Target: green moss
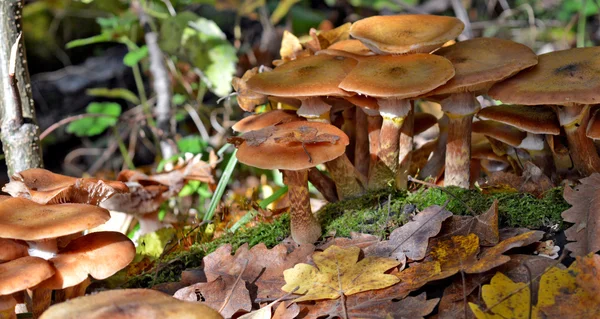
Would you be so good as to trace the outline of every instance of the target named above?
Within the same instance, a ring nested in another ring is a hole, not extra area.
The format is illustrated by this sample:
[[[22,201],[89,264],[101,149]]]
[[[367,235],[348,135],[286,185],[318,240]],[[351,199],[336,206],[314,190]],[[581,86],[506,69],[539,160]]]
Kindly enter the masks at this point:
[[[528,194],[516,193],[506,193],[484,194],[478,190],[468,190],[448,187],[443,190],[435,188],[421,189],[412,193],[389,190],[369,193],[360,197],[326,205],[318,213],[326,235],[349,236],[351,232],[359,232],[371,234],[384,238],[394,229],[406,222],[408,215],[415,207],[420,210],[432,205],[442,205],[448,201],[446,208],[456,214],[469,214],[468,206],[477,214],[485,212],[496,198],[499,202],[500,227],[526,227],[532,229],[541,229],[556,225],[563,227],[560,214],[569,207],[562,197],[562,188],[551,189],[540,199]],[[242,229],[234,234],[229,234],[210,242],[194,245],[189,251],[179,252],[162,258],[162,267],[157,272],[132,278],[126,287],[146,287],[163,282],[178,281],[181,273],[185,269],[200,266],[203,257],[225,244],[231,244],[234,250],[246,242],[251,247],[261,242],[270,248],[276,245],[289,235],[289,214],[284,214],[270,224],[263,223],[251,228]]]

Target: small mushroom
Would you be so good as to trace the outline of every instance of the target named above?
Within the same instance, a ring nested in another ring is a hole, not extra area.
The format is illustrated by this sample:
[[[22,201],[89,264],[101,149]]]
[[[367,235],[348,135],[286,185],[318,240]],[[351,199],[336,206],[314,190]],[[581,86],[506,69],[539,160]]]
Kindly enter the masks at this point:
[[[0,238],[0,247],[3,247],[0,250],[0,263],[2,263],[23,257],[28,256],[28,246],[23,242],[10,239]]]
[[[325,103],[321,97],[325,96],[332,97],[343,97],[353,95],[337,87],[356,64],[356,60],[339,56],[317,55],[291,61],[276,68],[271,72],[261,73],[254,76],[247,82],[249,88],[256,92],[271,96],[294,98],[302,100],[302,106],[297,110],[297,114],[311,121],[318,121],[330,124],[330,117],[331,105]],[[334,159],[332,163],[325,164],[336,184],[338,194],[340,198],[357,196],[364,192],[363,181],[364,177],[356,170],[345,154]]]
[[[292,238],[298,243],[314,243],[321,235],[321,226],[311,211],[308,190],[308,169],[322,163],[330,161],[344,154],[345,149],[349,142],[348,138],[341,130],[330,124],[314,122],[301,122],[297,121],[246,133],[239,137],[230,138],[229,142],[234,144],[238,148],[236,156],[241,163],[264,169],[280,169],[284,176],[284,182],[289,188],[288,194],[291,205],[291,228]]]
[[[159,291],[148,289],[124,289],[122,290],[110,290],[101,292],[97,294],[76,298],[50,307],[40,318],[45,319],[77,319],[81,318],[92,319],[103,319],[107,318],[118,319],[174,318],[207,319],[220,319],[224,318],[216,311],[201,303],[181,301]]]
[[[600,47],[588,47],[571,49],[543,54],[538,57],[539,63],[534,67],[493,86],[488,93],[492,97],[506,103],[529,105],[553,105],[567,137],[570,152],[575,168],[582,174],[586,176],[595,172],[600,172],[600,159],[592,141],[586,136],[589,114],[589,105],[598,104],[600,100],[598,93],[600,86]]]

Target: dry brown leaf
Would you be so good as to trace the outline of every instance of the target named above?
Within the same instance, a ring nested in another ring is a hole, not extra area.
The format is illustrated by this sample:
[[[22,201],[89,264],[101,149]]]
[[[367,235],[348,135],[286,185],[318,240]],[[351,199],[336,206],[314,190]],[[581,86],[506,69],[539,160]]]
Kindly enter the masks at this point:
[[[246,282],[235,277],[229,276],[219,276],[213,281],[206,283],[198,283],[178,290],[173,296],[179,300],[197,302],[201,302],[214,309],[219,311],[223,317],[230,318],[236,313],[240,311],[249,312],[253,309],[249,291],[246,287]]]
[[[363,249],[379,242],[380,242],[379,237],[373,235],[354,232],[351,232],[350,237],[351,238],[339,237],[332,238],[326,242],[318,246],[317,249],[324,250],[329,247],[333,245],[340,247],[344,247],[355,246]]]
[[[256,146],[260,145],[266,141],[270,137],[271,137],[275,128],[274,126],[268,126],[259,130],[249,131],[240,136],[231,137],[226,140],[237,147],[241,145],[241,144],[245,142],[251,146]]]
[[[175,192],[171,191],[168,186],[162,185],[155,185],[143,186],[137,182],[128,183],[131,192],[124,194],[117,194],[100,204],[100,206],[109,210],[138,215],[149,214],[157,211],[162,203],[176,194]]]
[[[419,319],[431,313],[439,301],[439,298],[426,300],[426,294],[422,293],[414,297],[407,297],[398,301],[393,301],[394,298],[383,296],[372,291],[351,296],[346,299],[345,307],[347,312],[347,316],[345,315],[342,299],[321,301],[313,305],[305,305],[308,312],[304,318],[307,319],[316,319],[325,315],[329,318],[339,317],[340,318],[392,318],[399,319],[404,318]]]
[[[291,319],[295,318],[299,315],[300,311],[300,308],[298,304],[294,302],[290,301],[285,301],[287,302],[281,302],[274,312],[272,319]]]
[[[389,240],[380,242],[365,249],[365,256],[372,256],[391,257],[403,262],[406,257],[416,261],[424,258],[426,253],[429,239],[439,233],[443,221],[452,216],[452,213],[437,205],[433,205],[425,209],[416,215],[413,220],[402,226],[394,230],[390,235]]]
[[[231,245],[224,245],[212,253],[204,257],[205,271],[206,277],[209,282],[220,276],[228,276],[237,277],[243,269],[244,270],[241,278],[249,283],[251,290],[257,289],[257,298],[277,298],[285,294],[281,289],[285,282],[283,275],[284,270],[292,267],[296,264],[307,260],[314,250],[314,246],[310,245],[303,245],[291,251],[284,244],[280,244],[268,250],[265,245],[261,243],[249,249],[247,244],[240,247],[235,253],[235,255],[231,255],[232,249]]]
[[[259,105],[264,104],[268,102],[268,97],[265,95],[257,93],[249,89],[247,85],[247,81],[253,76],[259,73],[259,67],[254,67],[253,69],[247,70],[241,78],[234,77],[232,81],[232,85],[234,89],[237,93],[237,101],[239,106],[244,110],[249,112],[253,112],[256,106]]]
[[[537,197],[542,196],[547,191],[555,187],[550,178],[543,174],[541,169],[530,162],[526,162],[524,165],[523,175],[519,176],[513,173],[501,172],[496,172],[489,174],[486,182],[482,184],[482,188],[486,188],[502,186],[508,186],[520,192],[524,192],[532,194]]]
[[[479,244],[482,246],[495,246],[499,241],[498,216],[498,202],[496,199],[490,208],[484,213],[475,217],[469,216],[462,216],[454,215],[443,223],[441,232],[438,238],[449,236],[461,235],[465,236],[472,232],[479,237]]]
[[[293,34],[289,31],[285,30],[283,34],[281,46],[280,51],[280,55],[283,61],[288,61],[296,59],[303,51],[303,48],[298,38]]]
[[[575,224],[565,231],[568,240],[573,242],[567,244],[565,248],[571,251],[571,256],[582,256],[600,250],[600,206],[597,199],[600,195],[600,174],[594,173],[588,177],[580,180],[581,185],[576,186],[575,188],[565,187],[564,194],[564,199],[573,206],[561,214],[565,222],[573,223]]]

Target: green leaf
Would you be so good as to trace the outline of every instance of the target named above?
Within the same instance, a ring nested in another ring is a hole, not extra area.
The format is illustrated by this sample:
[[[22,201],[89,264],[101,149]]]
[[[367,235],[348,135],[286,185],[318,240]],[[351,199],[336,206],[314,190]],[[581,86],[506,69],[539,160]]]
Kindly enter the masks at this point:
[[[186,102],[187,98],[185,95],[181,94],[175,93],[172,98],[172,102],[173,104],[178,106],[183,104]]]
[[[144,58],[148,56],[148,48],[145,44],[144,46],[137,48],[139,49],[129,51],[125,56],[123,59],[124,64],[130,67],[134,66],[138,63]]]
[[[86,90],[86,94],[92,96],[98,97],[113,98],[117,98],[125,100],[134,104],[140,104],[140,100],[134,93],[127,89],[123,88],[107,89],[109,88],[94,88]]]
[[[153,259],[158,258],[162,255],[165,247],[172,240],[176,237],[176,232],[175,228],[162,228],[157,231],[140,236],[136,250],[136,255],[147,256]]]
[[[208,146],[208,142],[204,140],[198,135],[192,135],[182,138],[176,142],[179,148],[180,152],[185,153],[201,154],[206,148]]]
[[[270,20],[273,25],[276,25],[290,10],[293,5],[300,1],[301,0],[283,0],[278,2],[278,4],[276,8],[270,17]]]
[[[70,123],[67,127],[67,132],[72,133],[78,136],[94,136],[102,133],[108,128],[113,126],[116,124],[121,113],[121,108],[119,104],[111,102],[98,103],[97,101],[89,104],[86,110],[87,114],[101,114],[106,116],[98,117],[86,117]]]

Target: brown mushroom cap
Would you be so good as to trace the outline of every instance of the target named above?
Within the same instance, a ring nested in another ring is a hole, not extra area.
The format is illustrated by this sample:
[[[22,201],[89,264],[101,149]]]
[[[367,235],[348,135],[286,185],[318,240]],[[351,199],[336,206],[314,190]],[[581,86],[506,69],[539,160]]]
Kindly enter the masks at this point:
[[[5,319],[16,319],[15,308],[17,304],[17,302],[15,298],[11,295],[0,295],[0,318]]]
[[[261,129],[265,127],[275,125],[282,124],[294,121],[300,121],[304,119],[296,115],[296,112],[288,110],[282,110],[278,109],[259,114],[255,114],[247,117],[239,121],[235,125],[231,126],[234,131],[243,133],[249,131]]]
[[[451,62],[443,57],[427,54],[413,54],[398,56],[380,56],[368,57],[360,61],[356,66],[338,86],[344,90],[379,98],[411,98],[428,92],[445,83],[454,76],[454,69]]]
[[[600,139],[600,108],[596,109],[598,110],[595,110],[590,119],[588,123],[588,125],[586,129],[586,133],[587,137],[594,139]]]
[[[4,186],[3,190],[15,197],[22,197],[30,199],[41,204],[76,203],[82,203],[96,205],[100,202],[108,198],[116,193],[125,193],[129,191],[127,187],[124,183],[116,181],[105,181],[93,178],[76,178],[53,173],[45,169],[33,168],[17,173],[12,177],[12,181]]]
[[[455,69],[456,75],[445,84],[430,92],[426,95],[440,95],[464,92],[474,92],[478,95],[488,90],[491,85],[509,77],[524,69],[537,64],[537,56],[530,48],[522,44],[507,40],[495,38],[475,38],[442,48],[433,54],[445,57],[451,61]]]
[[[332,125],[324,123],[297,121],[246,133],[240,138],[245,140],[238,146],[237,157],[240,162],[255,167],[266,169],[300,170],[310,168],[322,163],[332,160],[344,154],[346,147],[349,143],[349,139],[343,131]]]
[[[338,85],[356,64],[356,60],[344,57],[327,55],[311,56],[286,63],[276,68],[271,72],[259,73],[247,81],[248,88],[258,93],[269,95],[288,97],[331,96],[347,96],[351,94],[340,89]]]
[[[76,285],[87,279],[89,274],[96,279],[105,279],[127,266],[131,262],[135,256],[135,246],[128,237],[118,232],[108,232],[95,232],[73,240],[62,250],[54,257],[49,260],[54,266],[57,272],[51,278],[41,283],[38,287],[50,289],[62,289]]]
[[[514,147],[518,147],[521,143],[527,136],[527,133],[520,130],[512,126],[501,123],[499,122],[482,120],[484,121],[477,121],[472,123],[472,132],[480,133],[498,140],[504,143]]]
[[[446,42],[455,38],[463,31],[464,25],[459,19],[452,17],[429,15],[396,15],[392,16],[375,16],[363,19],[354,23],[350,29],[351,36],[358,39],[372,51],[379,54],[428,53],[440,47]]]
[[[97,294],[76,298],[53,306],[43,313],[40,319],[77,319],[81,318],[92,319],[103,319],[107,318],[116,319],[176,318],[203,319],[219,319],[223,318],[217,311],[201,303],[181,301],[159,291],[150,289],[125,289],[123,290],[110,290],[101,292]]]
[[[32,241],[59,237],[75,233],[89,229],[105,223],[111,218],[108,210],[96,206],[83,204],[68,204],[42,205],[23,198],[12,198],[0,202],[0,237]]]
[[[347,52],[359,56],[370,56],[376,54],[372,51],[359,40],[352,39],[350,40],[345,40],[337,42],[327,47],[327,49]]]
[[[537,134],[545,134],[560,135],[560,124],[557,116],[555,112],[551,107],[543,106],[502,105],[497,105],[484,108],[477,113],[477,117],[482,119],[491,120],[513,126],[524,131]]]
[[[12,260],[23,257],[28,256],[28,252],[29,246],[23,242],[18,241],[10,239],[0,238],[0,263]]]
[[[538,56],[538,63],[535,67],[522,72],[511,78],[496,84],[487,93],[492,97],[506,103],[529,105],[558,105],[581,104],[595,104],[600,103],[600,98],[597,94],[600,90],[600,47],[586,47],[552,52]]]
[[[39,257],[26,256],[24,257],[0,264],[0,295],[8,295],[34,286],[53,275],[55,271],[49,262]]]

